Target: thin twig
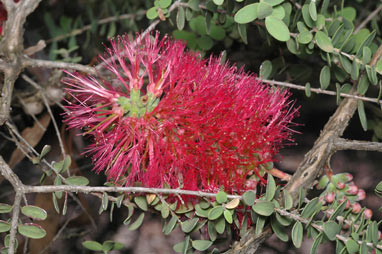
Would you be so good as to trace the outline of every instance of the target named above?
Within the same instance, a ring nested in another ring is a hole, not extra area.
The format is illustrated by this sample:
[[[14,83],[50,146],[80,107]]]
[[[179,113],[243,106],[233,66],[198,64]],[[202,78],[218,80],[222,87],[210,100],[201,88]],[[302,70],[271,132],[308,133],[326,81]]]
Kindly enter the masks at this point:
[[[278,81],[274,80],[264,80],[258,79],[261,81],[268,84],[271,84],[279,86],[286,87],[298,90],[302,90],[305,91],[305,86],[295,84],[287,82]],[[359,96],[361,95],[357,95],[345,93],[338,94],[342,97],[347,98],[351,98],[364,101],[371,102],[378,104],[382,104],[382,100],[378,100],[374,98]],[[320,89],[321,88],[310,88],[310,91],[318,94],[322,94],[334,96],[337,96],[337,93],[333,91]]]
[[[349,140],[341,138],[337,138],[336,140],[335,138],[333,145],[333,149],[337,151],[340,150],[354,150],[373,151],[382,152],[382,143],[380,142],[374,142],[355,140]]]
[[[103,19],[98,20],[96,23],[99,25],[105,24],[121,20],[130,19],[134,19],[138,16],[143,16],[146,12],[145,10],[141,10],[136,13],[132,14],[124,14],[117,16],[108,17]],[[69,33],[63,34],[53,38],[46,40],[46,43],[49,44],[53,42],[59,41],[70,37],[78,35],[92,28],[92,24],[81,27],[83,28],[76,29],[72,31]]]
[[[59,142],[59,144],[63,158],[65,158],[66,154],[64,146],[60,133],[57,123],[54,116],[47,99],[45,95],[44,91],[42,91],[42,87],[33,80],[26,75],[25,74],[21,74],[22,78],[34,87],[39,91],[44,103],[51,118],[55,129],[57,138]]]
[[[367,16],[367,18],[360,23],[358,27],[354,30],[353,34],[354,34],[358,33],[361,29],[365,27],[369,21],[373,19],[381,10],[382,12],[382,5],[380,5],[380,6]]]
[[[98,192],[131,193],[143,193],[164,194],[187,195],[201,197],[206,197],[215,198],[217,194],[216,193],[212,193],[200,191],[196,191],[177,189],[154,188],[138,187],[102,187],[94,186],[96,187],[86,186],[60,185],[52,186],[31,186],[25,185],[24,187],[25,193],[49,193],[57,191],[74,192],[89,193],[94,192]],[[238,195],[226,195],[230,199],[242,199],[242,197]]]

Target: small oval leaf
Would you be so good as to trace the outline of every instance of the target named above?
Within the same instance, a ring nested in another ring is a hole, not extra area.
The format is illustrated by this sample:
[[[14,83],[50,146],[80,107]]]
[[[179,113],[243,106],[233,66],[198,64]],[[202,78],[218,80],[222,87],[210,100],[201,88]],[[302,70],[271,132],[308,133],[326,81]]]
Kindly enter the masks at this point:
[[[280,41],[284,41],[285,42],[289,40],[290,39],[290,35],[288,27],[287,27],[283,21],[273,16],[269,16],[265,18],[265,23],[267,31],[276,39]]]
[[[219,191],[216,196],[216,201],[220,204],[225,203],[227,200],[227,193],[226,193],[223,191]]]
[[[245,6],[237,11],[237,12],[234,17],[234,21],[239,24],[245,24],[254,21],[257,17],[257,10],[259,3],[254,3]]]
[[[94,251],[103,251],[103,246],[99,243],[95,241],[86,241],[82,243],[83,246],[88,249]]]
[[[23,235],[30,238],[35,239],[40,239],[46,236],[46,232],[40,225],[32,223],[26,223],[24,224],[19,224],[18,227],[18,232]]]
[[[296,248],[300,248],[302,243],[303,237],[303,227],[301,222],[299,221],[297,221],[294,225],[292,229],[291,237],[292,237],[293,244],[294,244]]]
[[[321,70],[320,75],[320,83],[321,89],[327,89],[330,83],[331,76],[330,71],[330,70],[329,66],[325,65]]]
[[[195,240],[193,241],[192,242],[192,247],[197,250],[200,251],[204,251],[208,249],[212,244],[213,243],[212,241],[204,240]]]
[[[11,228],[11,227],[10,223],[6,222],[7,221],[0,220],[0,233],[6,232],[10,230]]]
[[[24,215],[36,220],[45,220],[47,217],[47,212],[43,209],[39,207],[30,205],[26,206],[23,206],[21,209],[21,211]]]
[[[243,195],[243,201],[245,205],[252,206],[254,203],[256,199],[256,193],[253,191],[246,191]]]
[[[275,206],[274,206],[273,202],[269,201],[262,200],[258,200],[252,207],[253,211],[254,211],[258,214],[264,216],[270,216],[274,211]]]
[[[0,214],[7,213],[11,212],[13,208],[13,206],[3,203],[0,203]]]
[[[199,218],[192,218],[192,219],[185,221],[181,223],[181,228],[184,233],[190,233],[195,227],[199,220]]]
[[[215,220],[220,217],[223,213],[224,209],[222,206],[217,206],[211,209],[210,210],[208,214],[208,219],[211,220]]]
[[[143,213],[141,213],[138,218],[134,221],[135,222],[131,224],[128,229],[132,231],[138,229],[140,227],[143,222],[145,214]]]
[[[89,180],[86,178],[82,176],[71,176],[66,179],[66,183],[70,185],[81,186],[85,186],[89,184]]]
[[[315,36],[315,40],[319,48],[326,52],[330,53],[333,52],[333,48],[334,49],[331,41],[329,37],[325,33],[321,31],[317,31]]]

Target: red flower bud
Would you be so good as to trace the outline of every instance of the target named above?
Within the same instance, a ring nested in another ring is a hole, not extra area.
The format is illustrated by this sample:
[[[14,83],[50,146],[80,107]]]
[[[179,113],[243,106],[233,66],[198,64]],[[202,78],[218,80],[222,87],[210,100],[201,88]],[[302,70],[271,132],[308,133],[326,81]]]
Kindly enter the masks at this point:
[[[359,189],[357,195],[357,201],[364,200],[366,197],[366,193],[364,189]]]
[[[360,204],[356,202],[357,203],[353,203],[352,206],[352,212],[357,214],[358,213],[362,210],[360,209],[362,209]]]
[[[353,175],[349,173],[345,173],[347,174],[345,175],[347,179],[347,181],[352,181],[353,179]]]
[[[335,197],[335,193],[333,192],[329,193],[327,193],[325,197],[325,201],[328,203],[332,203],[334,201]]]
[[[338,182],[336,187],[341,190],[345,188],[345,183],[341,182]]]
[[[367,209],[364,210],[364,215],[365,219],[371,219],[371,218],[373,214],[372,210],[367,208]]]
[[[358,186],[357,186],[353,184],[352,185],[348,185],[348,190],[346,192],[351,195],[355,195],[357,194],[359,189]]]

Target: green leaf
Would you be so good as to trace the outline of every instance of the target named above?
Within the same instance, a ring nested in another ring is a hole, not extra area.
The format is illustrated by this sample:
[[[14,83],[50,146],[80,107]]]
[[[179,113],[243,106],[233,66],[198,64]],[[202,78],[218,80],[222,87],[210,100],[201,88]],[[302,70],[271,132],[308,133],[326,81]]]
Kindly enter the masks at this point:
[[[265,2],[260,2],[257,9],[257,18],[259,19],[263,19],[272,14],[273,10],[271,5]]]
[[[371,238],[372,241],[374,245],[377,245],[379,239],[378,224],[376,221],[373,221],[370,225],[369,223],[368,230],[368,234],[370,234]]]
[[[349,21],[353,21],[356,17],[356,9],[352,7],[348,6],[348,7],[343,8],[341,12],[341,15],[349,20]]]
[[[367,120],[365,112],[364,105],[363,101],[359,100],[358,103],[358,113],[361,124],[364,131],[367,131],[368,127],[367,126]]]
[[[42,159],[51,151],[51,146],[49,145],[44,145],[44,146],[40,154],[39,158]]]
[[[331,75],[329,66],[325,65],[321,70],[320,75],[320,85],[323,90],[327,89],[330,83]]]
[[[152,20],[158,17],[157,9],[158,8],[154,6],[154,7],[151,8],[147,10],[146,15],[146,17],[150,20]]]
[[[321,31],[317,31],[315,36],[315,40],[319,48],[326,52],[330,53],[333,52],[333,48],[334,49],[331,41],[329,37],[325,33]]]
[[[10,213],[12,211],[13,207],[13,206],[3,203],[0,203],[0,214],[6,213]]]
[[[215,241],[217,237],[217,233],[215,227],[215,225],[216,223],[212,221],[208,221],[208,226],[207,224],[208,229],[208,233],[209,237],[212,241]]]
[[[120,250],[124,248],[124,245],[121,243],[109,240],[105,241],[102,245],[103,251]]]
[[[227,200],[227,193],[226,193],[223,191],[219,191],[216,196],[216,201],[220,204],[225,203]]]
[[[364,95],[367,91],[369,86],[369,82],[367,77],[368,76],[364,75],[359,82],[357,88],[357,92],[362,95]]]
[[[5,247],[8,248],[9,248],[10,244],[10,234],[8,234],[5,236],[4,243]],[[15,238],[14,247],[15,251],[16,250],[18,246],[18,242],[17,238]]]
[[[225,210],[223,214],[226,221],[230,224],[232,224],[233,220],[233,218],[231,212],[227,210]]]
[[[259,4],[260,3],[252,3],[254,4],[249,4],[238,10],[234,17],[234,21],[239,24],[244,24],[249,23],[253,21],[257,18],[257,11]]]
[[[359,65],[355,59],[352,64],[351,77],[353,80],[357,80],[359,76]]]
[[[220,234],[223,234],[225,229],[226,224],[225,223],[225,218],[223,217],[221,217],[216,221],[215,226],[216,232]]]
[[[163,9],[165,9],[171,5],[172,1],[173,0],[159,0],[159,7]]]
[[[324,227],[324,231],[329,240],[334,241],[336,239],[336,235],[339,233],[340,227],[335,221],[329,221],[325,223],[323,227]]]
[[[352,239],[348,239],[345,244],[347,250],[350,254],[354,253],[358,253],[359,251],[359,246],[357,242]]]
[[[18,232],[23,235],[30,238],[35,239],[40,239],[46,236],[46,232],[40,225],[32,223],[26,223],[24,224],[19,224],[18,227]]]
[[[226,36],[225,29],[220,26],[216,26],[218,25],[211,24],[210,31],[209,36],[215,40],[223,40]]]
[[[164,233],[165,235],[169,235],[174,229],[177,224],[178,220],[178,217],[175,215],[173,215],[169,222],[167,224],[165,228]]]
[[[207,36],[204,36],[204,35],[196,39],[196,42],[197,44],[200,48],[201,49],[206,51],[212,48],[213,46],[213,42],[211,38]]]
[[[285,227],[282,226],[276,219],[272,217],[271,220],[271,225],[272,229],[278,238],[283,241],[286,242],[289,240],[288,234],[285,231]]]
[[[196,204],[195,207],[195,211],[197,216],[205,218],[209,217],[208,216],[208,212],[210,211],[201,208],[199,204]]]
[[[347,73],[351,74],[352,72],[352,63],[345,57],[341,55],[339,55],[340,61],[341,64],[343,68]]]
[[[10,223],[6,222],[7,221],[0,220],[0,233],[6,232],[10,230],[11,228],[11,227]]]
[[[372,53],[369,47],[364,47],[363,49],[362,60],[364,64],[368,64],[370,62],[372,55]]]
[[[284,208],[288,210],[292,208],[293,206],[293,199],[291,195],[288,191],[284,189],[283,192],[283,200]]]
[[[281,20],[283,20],[285,17],[285,9],[281,6],[276,6],[278,7],[275,7],[274,6],[273,11],[271,15]]]
[[[265,2],[271,5],[271,6],[275,6],[280,4],[284,2],[284,0],[264,0],[264,2]]]
[[[336,220],[337,216],[339,216],[345,209],[347,201],[343,201],[335,210],[333,214],[329,217],[329,221]]]
[[[303,227],[301,222],[299,221],[297,221],[294,225],[292,229],[291,237],[294,245],[296,248],[300,248],[302,243],[303,237]]]
[[[265,225],[266,217],[262,216],[258,216],[256,222],[255,233],[256,235],[260,235],[262,233],[264,225]]]
[[[189,7],[194,11],[198,11],[200,10],[199,5],[200,0],[189,0],[188,3],[188,7]]]
[[[309,5],[309,12],[310,16],[313,21],[317,21],[317,12],[316,5],[315,1],[311,1]]]
[[[243,201],[245,205],[252,206],[254,203],[256,199],[256,193],[253,191],[247,191],[243,194],[242,198],[243,196]]]
[[[293,221],[291,218],[284,216],[283,216],[276,212],[275,215],[276,218],[281,225],[286,227],[290,225]]]
[[[178,9],[176,19],[177,28],[180,30],[183,30],[185,23],[185,12],[183,7],[179,6]]]
[[[130,225],[128,229],[132,231],[138,229],[141,225],[143,222],[145,214],[142,212],[136,220]]]
[[[224,208],[221,206],[217,206],[209,210],[208,217],[209,220],[215,220],[220,217],[223,213],[224,212]]]
[[[323,234],[321,231],[315,239],[312,245],[311,251],[310,252],[311,254],[315,254],[319,245],[319,243],[320,245],[323,239]]]
[[[131,203],[129,206],[128,204],[128,215],[124,221],[124,222],[122,223],[126,225],[130,223],[130,220],[134,212],[134,207]]]
[[[272,65],[271,61],[267,60],[265,61],[261,64],[259,73],[261,78],[264,79],[268,79],[270,75],[272,72]]]
[[[273,16],[267,16],[265,20],[265,25],[268,32],[276,39],[280,41],[287,41],[290,39],[290,35],[288,27],[287,27],[283,21]]]
[[[204,251],[208,249],[212,244],[213,242],[206,240],[196,240],[192,241],[192,247],[197,250],[200,251]]]
[[[252,207],[253,211],[260,215],[265,216],[270,216],[274,211],[275,206],[274,206],[273,202],[269,201],[262,200],[258,200]]]
[[[66,178],[66,182],[70,185],[81,186],[85,186],[89,184],[89,180],[86,178],[82,176],[73,176]]]
[[[24,215],[36,220],[45,220],[47,217],[47,212],[43,209],[39,207],[30,205],[26,206],[23,206],[21,209],[21,211]]]
[[[135,204],[141,209],[141,210],[146,211],[148,210],[148,206],[146,198],[143,196],[136,196],[134,199]]]
[[[316,211],[318,204],[319,206],[319,201],[318,197],[317,197],[313,199],[306,205],[301,214],[301,218],[302,217],[306,219],[310,218]]]
[[[82,243],[83,247],[84,247],[90,250],[95,251],[103,251],[103,246],[99,243],[95,241],[86,241]]]
[[[375,188],[375,191],[377,195],[382,196],[382,181],[380,181]]]
[[[311,95],[311,86],[309,82],[307,82],[305,86],[305,95],[308,97],[312,96]]]
[[[274,198],[276,190],[276,184],[274,179],[272,175],[268,173],[267,184],[266,189],[265,198],[267,201],[271,201]]]
[[[368,79],[373,85],[377,85],[378,81],[377,75],[374,67],[372,67],[368,65],[365,67],[366,69]]]
[[[311,32],[309,31],[306,31],[302,32],[297,35],[297,39],[299,43],[303,44],[307,44],[311,42],[313,38],[313,36]]]
[[[223,4],[224,2],[224,0],[213,0],[214,3],[219,6]]]
[[[237,26],[240,37],[244,43],[244,44],[248,44],[247,35],[247,25],[245,24],[238,24],[238,26]]]
[[[308,4],[304,4],[301,10],[302,10],[302,13],[305,24],[309,27],[312,28],[314,27],[315,23],[312,19],[310,13],[310,9]]]
[[[199,218],[193,218],[182,222],[181,224],[181,228],[184,233],[190,233],[195,227],[199,220]]]

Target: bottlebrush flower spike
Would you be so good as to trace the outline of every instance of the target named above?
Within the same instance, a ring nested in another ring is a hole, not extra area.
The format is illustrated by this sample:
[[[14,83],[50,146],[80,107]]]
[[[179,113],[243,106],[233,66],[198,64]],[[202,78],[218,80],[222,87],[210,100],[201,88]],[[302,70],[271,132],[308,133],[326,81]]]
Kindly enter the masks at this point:
[[[273,158],[285,140],[289,140],[292,132],[288,127],[298,111],[291,106],[288,91],[283,91],[264,85],[254,76],[227,64],[220,64],[220,58],[201,59],[197,54],[185,51],[184,43],[165,37],[159,40],[159,33],[139,38],[137,45],[126,35],[111,40],[111,48],[107,48],[105,56],[101,58],[112,77],[106,78],[85,76],[78,73],[69,73],[63,82],[68,85],[67,92],[75,99],[66,107],[70,112],[64,121],[72,128],[80,128],[85,130],[85,134],[90,136],[95,140],[86,151],[92,155],[97,173],[103,171],[111,181],[121,185],[140,185],[148,187],[163,187],[166,183],[172,188],[180,188],[190,190],[216,191],[223,185],[226,192],[241,194],[249,188],[254,188],[252,183],[265,182],[263,176],[265,167]]]

